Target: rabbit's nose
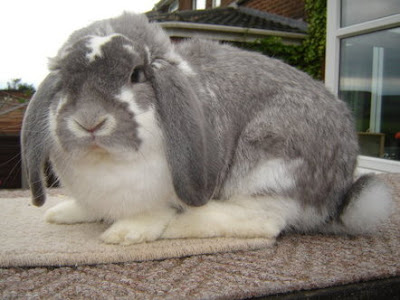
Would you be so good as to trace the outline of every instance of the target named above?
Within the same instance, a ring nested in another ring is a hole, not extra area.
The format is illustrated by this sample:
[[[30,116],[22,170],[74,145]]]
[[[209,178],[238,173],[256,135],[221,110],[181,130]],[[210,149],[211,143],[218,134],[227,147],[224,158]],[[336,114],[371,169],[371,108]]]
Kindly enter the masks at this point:
[[[67,122],[67,127],[74,135],[78,137],[101,136],[105,136],[110,134],[114,131],[116,126],[116,122],[115,118],[111,115],[103,115],[103,116],[90,119],[84,118],[79,118],[75,116],[75,118],[70,118]]]
[[[102,129],[105,125],[107,121],[107,117],[104,118],[100,120],[97,120],[93,125],[93,121],[92,124],[81,124],[84,122],[80,122],[75,119],[76,124],[82,129],[92,134]]]

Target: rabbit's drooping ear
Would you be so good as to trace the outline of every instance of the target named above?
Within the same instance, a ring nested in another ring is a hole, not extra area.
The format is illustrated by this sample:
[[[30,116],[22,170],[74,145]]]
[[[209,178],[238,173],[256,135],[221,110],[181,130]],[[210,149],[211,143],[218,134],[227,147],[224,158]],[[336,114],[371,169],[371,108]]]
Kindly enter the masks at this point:
[[[31,100],[30,101],[24,117],[22,129],[21,142],[22,161],[26,171],[27,178],[32,194],[32,201],[34,205],[39,206],[43,205],[46,199],[45,185],[44,181],[44,167],[49,155],[49,110],[50,104],[54,96],[58,89],[58,76],[52,73],[50,73],[41,84]]]
[[[216,138],[207,121],[198,98],[189,81],[178,65],[162,61],[161,66],[155,69],[151,67],[146,68],[146,74],[153,86],[156,97],[156,108],[165,138],[166,151],[175,190],[179,198],[188,205],[195,206],[202,206],[212,197],[217,184],[219,166]]]

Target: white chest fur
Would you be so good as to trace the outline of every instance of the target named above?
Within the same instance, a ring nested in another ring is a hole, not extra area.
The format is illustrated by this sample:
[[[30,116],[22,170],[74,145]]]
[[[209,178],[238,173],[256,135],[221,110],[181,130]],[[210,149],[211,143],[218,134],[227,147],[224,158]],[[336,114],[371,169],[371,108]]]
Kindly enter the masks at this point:
[[[67,187],[77,201],[87,208],[88,211],[103,218],[113,220],[124,218],[166,206],[171,205],[176,199],[167,163],[165,159],[159,155],[151,154],[139,160],[128,161],[102,160],[101,163],[89,162],[75,167],[74,174],[66,183]]]

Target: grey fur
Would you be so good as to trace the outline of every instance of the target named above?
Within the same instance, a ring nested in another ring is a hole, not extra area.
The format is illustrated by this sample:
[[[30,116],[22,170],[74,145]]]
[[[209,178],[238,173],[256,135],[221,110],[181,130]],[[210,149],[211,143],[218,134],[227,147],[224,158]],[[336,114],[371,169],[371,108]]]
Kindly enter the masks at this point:
[[[44,80],[39,87],[33,98],[31,99],[23,121],[21,140],[21,148],[23,165],[27,171],[27,178],[31,188],[33,196],[33,204],[39,206],[43,205],[46,199],[43,170],[46,162],[49,157],[49,128],[48,113],[50,104],[56,94],[60,89],[60,83],[56,75],[50,74]]]
[[[218,156],[218,143],[216,135],[212,132],[211,123],[207,121],[206,116],[200,101],[195,93],[195,89],[188,89],[187,87],[196,83],[191,83],[176,66],[171,65],[155,72],[150,67],[147,73],[155,91],[156,99],[156,106],[160,123],[165,136],[167,155],[170,164],[173,181],[177,195],[185,202],[190,205],[197,206],[204,205],[212,197],[217,184],[218,172],[223,167],[222,158]]]
[[[296,199],[302,206],[315,208],[327,221],[341,210],[352,185],[358,147],[351,113],[344,102],[336,98],[326,90],[322,83],[314,81],[306,74],[275,59],[214,42],[195,39],[186,41],[173,46],[158,25],[150,24],[144,16],[125,14],[119,18],[100,21],[74,33],[50,64],[51,74],[44,82],[31,102],[24,123],[22,144],[35,204],[42,204],[44,200],[44,191],[39,174],[52,146],[48,133],[47,117],[49,109],[55,109],[62,97],[68,95],[68,102],[60,112],[65,117],[79,110],[88,115],[88,123],[94,123],[103,110],[118,115],[117,131],[102,140],[108,144],[119,144],[132,151],[140,151],[141,141],[137,134],[137,126],[126,106],[112,100],[120,88],[128,83],[134,67],[143,66],[148,80],[134,86],[135,98],[143,109],[154,106],[164,135],[166,152],[176,193],[185,204],[196,206],[203,205],[210,199],[225,199],[234,196],[235,187],[241,179],[263,161],[278,159],[288,162],[299,162],[293,169],[294,185],[289,188],[266,185],[256,190],[251,190],[250,195],[277,195]],[[103,57],[91,62],[87,60],[87,41],[92,36],[107,36],[114,33],[120,34],[102,47]],[[72,150],[86,145],[85,139],[77,140],[70,134],[60,116],[56,133],[65,149]],[[180,66],[180,58],[188,63],[194,74],[186,74]],[[140,55],[130,53],[123,49],[125,45],[132,46]]]
[[[334,221],[338,220],[340,224],[342,222],[340,218],[341,216],[352,201],[356,200],[364,189],[369,186],[373,184],[374,184],[374,182],[378,180],[373,174],[367,174],[358,178],[353,184],[346,194],[344,199],[341,204],[338,208],[335,216],[331,216]]]

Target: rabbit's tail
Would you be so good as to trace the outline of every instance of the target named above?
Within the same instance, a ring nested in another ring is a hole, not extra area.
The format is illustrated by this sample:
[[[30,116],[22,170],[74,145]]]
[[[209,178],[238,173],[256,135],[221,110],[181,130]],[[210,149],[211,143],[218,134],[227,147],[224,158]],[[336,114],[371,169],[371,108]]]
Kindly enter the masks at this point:
[[[375,175],[371,174],[363,175],[356,180],[351,187],[346,195],[342,206],[339,211],[338,218],[333,226],[334,231],[339,231],[351,234],[364,234],[371,233],[377,230],[380,224],[387,220],[391,213],[393,205],[391,191],[387,185]]]

